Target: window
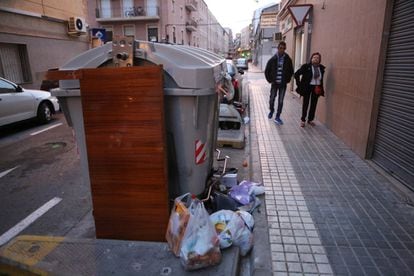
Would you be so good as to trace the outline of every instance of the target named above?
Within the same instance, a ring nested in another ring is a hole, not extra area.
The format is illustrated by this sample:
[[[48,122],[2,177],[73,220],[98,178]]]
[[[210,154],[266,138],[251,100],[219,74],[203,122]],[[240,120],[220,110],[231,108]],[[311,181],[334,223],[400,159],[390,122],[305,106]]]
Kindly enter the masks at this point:
[[[177,28],[173,27],[173,42],[175,45],[176,41],[176,29]]]
[[[123,12],[125,16],[132,16],[136,15],[134,13],[134,5],[133,0],[124,0],[122,1],[123,5]]]
[[[184,32],[185,31],[181,30],[181,44],[184,45]]]
[[[172,9],[171,10],[173,14],[175,11],[175,0],[172,0]]]
[[[154,42],[158,42],[158,28],[156,27],[148,27],[147,31],[148,33],[148,41]]]
[[[183,7],[180,7],[180,17],[183,18]]]
[[[135,26],[133,25],[125,25],[124,24],[123,29],[124,36],[129,36],[130,38],[130,36],[134,37],[135,35]]]
[[[16,92],[16,87],[10,83],[2,80],[0,80],[0,93],[9,93]]]
[[[105,43],[109,41],[112,41],[113,39],[113,26],[109,26],[105,25],[101,27],[105,29],[106,40],[105,38]]]
[[[26,45],[18,44],[0,43],[0,76],[18,84],[32,82],[31,73],[27,51]]]
[[[101,17],[104,18],[110,18],[111,16],[111,5],[110,0],[101,0]]]

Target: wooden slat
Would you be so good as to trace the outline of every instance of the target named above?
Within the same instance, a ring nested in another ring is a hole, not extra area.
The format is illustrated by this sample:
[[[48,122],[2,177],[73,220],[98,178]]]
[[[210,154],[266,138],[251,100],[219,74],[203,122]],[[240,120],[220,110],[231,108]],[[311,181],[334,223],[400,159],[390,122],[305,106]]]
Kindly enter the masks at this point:
[[[145,67],[113,68],[86,69],[79,70],[84,122],[90,174],[96,231],[97,238],[159,241],[163,241],[169,217],[165,136],[164,123],[164,101],[162,75],[162,67],[155,66]]]

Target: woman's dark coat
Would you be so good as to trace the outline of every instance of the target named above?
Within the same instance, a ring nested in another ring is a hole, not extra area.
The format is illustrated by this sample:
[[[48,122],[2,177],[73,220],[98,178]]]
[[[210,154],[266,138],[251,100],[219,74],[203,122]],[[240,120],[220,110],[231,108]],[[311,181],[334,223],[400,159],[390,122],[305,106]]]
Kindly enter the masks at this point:
[[[310,83],[312,80],[313,74],[312,69],[312,65],[311,63],[307,63],[302,65],[300,69],[299,69],[295,72],[294,77],[296,81],[297,87],[296,91],[302,96],[306,95],[306,94],[311,92],[311,88]],[[325,71],[325,66],[324,66],[320,64],[321,80],[322,93],[321,96],[324,96],[325,93],[323,80]],[[302,76],[301,78],[299,77]]]
[[[265,72],[265,76],[266,80],[270,83],[275,83],[276,81],[278,62],[278,54],[276,53],[273,57],[269,59],[266,65]],[[282,73],[282,81],[281,85],[285,85],[290,82],[291,79],[294,71],[293,68],[292,61],[289,55],[285,53],[283,66]]]

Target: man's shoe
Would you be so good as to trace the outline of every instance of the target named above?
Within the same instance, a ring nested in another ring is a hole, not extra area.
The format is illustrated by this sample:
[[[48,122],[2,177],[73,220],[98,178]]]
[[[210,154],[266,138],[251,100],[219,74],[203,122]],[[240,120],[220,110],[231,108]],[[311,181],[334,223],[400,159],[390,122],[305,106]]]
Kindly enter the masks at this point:
[[[313,121],[308,121],[308,124],[312,126],[312,127],[316,125]]]
[[[279,118],[275,118],[274,122],[279,125],[283,125],[283,121]]]
[[[305,127],[305,122],[302,121],[300,124],[300,127],[303,127],[301,128]]]
[[[268,118],[271,119],[273,116],[273,112],[271,112],[268,114]]]

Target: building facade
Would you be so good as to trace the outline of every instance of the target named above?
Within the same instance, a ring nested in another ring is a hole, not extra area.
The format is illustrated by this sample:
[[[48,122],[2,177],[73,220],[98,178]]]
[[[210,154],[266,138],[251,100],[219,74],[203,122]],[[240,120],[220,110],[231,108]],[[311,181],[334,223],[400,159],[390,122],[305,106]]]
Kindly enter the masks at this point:
[[[223,56],[227,55],[228,47],[229,35],[209,10],[205,2],[201,0],[168,0],[163,1],[159,0],[89,0],[89,6],[95,10],[96,20],[92,22],[93,28],[104,28],[109,41],[113,35],[132,36],[139,40],[159,42],[164,42],[198,47],[212,51]]]
[[[227,58],[231,59],[235,57],[235,47],[234,43],[233,34],[232,30],[229,28],[225,28],[225,30],[228,34],[229,39],[228,44],[228,49]]]
[[[86,29],[87,5],[86,0],[42,1],[14,0],[16,1],[0,1],[0,76],[29,88],[39,89],[45,72],[49,69],[58,67],[72,57],[88,49],[89,41]]]
[[[247,26],[243,28],[240,33],[240,46],[238,49],[238,53],[239,57],[242,57],[250,59],[251,57],[251,26]]]
[[[254,17],[252,21],[252,44],[251,42],[253,63],[262,70],[264,70],[267,62],[276,52],[277,44],[279,37],[275,35],[279,32],[279,28],[277,20],[277,16],[279,8],[279,4],[273,4],[257,9],[254,13]]]
[[[287,43],[287,52],[292,56],[296,70],[302,64],[308,61],[312,52],[321,52],[322,62],[326,67],[325,85],[326,97],[319,99],[317,118],[328,127],[360,156],[368,159],[399,180],[411,189],[414,189],[414,131],[410,128],[414,118],[414,23],[410,17],[414,12],[414,2],[410,0],[323,1],[317,0],[282,0],[278,18],[283,38]],[[290,8],[308,4],[309,12],[303,24],[298,24],[289,9]],[[289,88],[294,91],[294,84]]]

